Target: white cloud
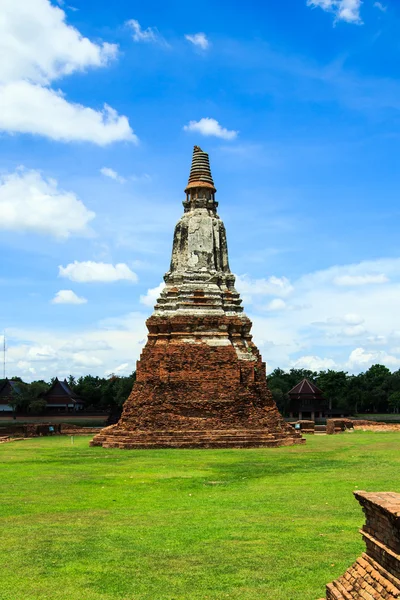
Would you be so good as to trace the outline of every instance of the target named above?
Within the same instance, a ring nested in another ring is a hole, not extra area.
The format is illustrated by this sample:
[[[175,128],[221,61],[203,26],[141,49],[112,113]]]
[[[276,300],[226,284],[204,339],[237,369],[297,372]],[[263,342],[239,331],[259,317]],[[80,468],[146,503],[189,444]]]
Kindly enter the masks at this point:
[[[115,265],[108,263],[89,261],[80,262],[76,261],[64,267],[59,265],[59,276],[67,278],[75,282],[104,282],[108,283],[122,280],[126,280],[134,282],[138,281],[137,275],[124,263],[119,263]]]
[[[77,352],[72,355],[72,360],[75,365],[85,367],[98,367],[102,365],[103,361],[99,358],[90,354],[83,352]]]
[[[343,318],[343,321],[349,325],[350,325],[356,326],[361,324],[365,321],[364,320],[360,315],[353,313],[348,313],[350,314],[346,314]]]
[[[166,285],[162,282],[156,287],[148,290],[146,295],[141,295],[140,297],[140,301],[143,305],[151,307],[154,307],[162,291]]]
[[[87,299],[78,296],[71,290],[59,290],[56,294],[52,301],[53,304],[75,304],[75,305],[87,303]]]
[[[120,183],[125,183],[126,179],[119,175],[116,171],[112,169],[107,167],[104,167],[100,169],[100,173],[106,177],[110,178]]]
[[[194,34],[187,34],[185,35],[185,39],[192,43],[194,45],[202,49],[202,50],[206,50],[209,46],[210,44],[205,33],[201,32]]]
[[[293,287],[289,280],[285,277],[281,277],[272,276],[268,278],[253,279],[246,275],[238,275],[236,278],[236,286],[239,292],[247,297],[249,302],[253,302],[253,296],[273,295],[282,296],[287,296],[293,291]]]
[[[129,365],[129,363],[124,363],[118,366],[114,369],[114,373],[125,373],[127,374],[131,372],[132,370],[132,365]]]
[[[131,129],[127,117],[119,116],[116,111],[107,105],[100,111],[77,104],[68,102],[60,91],[56,91],[39,85],[24,81],[17,81],[0,87],[0,130],[11,132],[38,134],[59,141],[67,142],[76,141],[88,141],[103,146],[116,141],[126,140],[137,143],[138,139]]]
[[[280,284],[281,292],[276,291],[277,285],[271,285],[270,279],[253,280],[247,276],[237,277],[237,288],[242,294],[245,310],[254,324],[252,332],[256,343],[262,348],[263,357],[267,362],[269,371],[276,367],[290,368],[299,356],[316,356],[332,360],[340,368],[356,372],[362,368],[353,361],[352,367],[348,366],[348,357],[355,346],[363,347],[371,360],[379,362],[373,354],[378,346],[384,352],[382,360],[390,356],[397,360],[400,336],[395,337],[400,328],[400,313],[397,308],[400,295],[400,258],[391,258],[332,267],[304,275],[292,282],[282,276],[271,281]],[[385,285],[365,285],[360,294],[360,286],[334,285],[334,279],[349,276],[361,277],[383,273],[389,279]],[[273,298],[282,299],[286,302],[286,310],[264,311]]]
[[[65,12],[60,8],[53,5],[47,0],[31,0],[17,3],[12,0],[1,0],[0,38],[0,56],[6,56],[7,60],[0,61],[0,131],[36,134],[63,141],[83,140],[103,145],[120,140],[137,141],[126,117],[119,116],[113,108],[106,107],[100,112],[75,103],[69,103],[61,92],[50,88],[51,82],[79,71],[84,71],[92,67],[105,67],[117,56],[118,46],[108,43],[96,44],[80,34],[78,30],[67,24]]]
[[[329,358],[321,358],[317,356],[303,356],[292,362],[292,368],[301,368],[308,369],[314,371],[326,370],[331,369],[336,369],[336,362]]]
[[[54,359],[56,356],[56,350],[50,345],[46,344],[41,346],[35,345],[32,346],[28,348],[27,347],[26,358],[28,361],[35,362],[48,361]]]
[[[360,0],[307,0],[307,5],[314,8],[319,7],[326,11],[331,12],[335,15],[335,21],[342,20],[349,23],[361,24],[362,22],[360,12],[362,1]]]
[[[366,351],[364,348],[360,347],[353,350],[350,355],[347,364],[348,367],[352,369],[365,369],[374,364],[382,364],[390,368],[396,368],[400,367],[400,358],[390,355],[384,351]]]
[[[342,330],[342,334],[348,337],[355,337],[359,336],[363,334],[367,331],[365,327],[361,325],[355,325],[346,327]]]
[[[81,325],[74,329],[73,324],[63,330],[55,331],[52,326],[48,330],[24,328],[20,330],[10,328],[7,333],[8,344],[7,361],[9,372],[29,381],[39,377],[47,380],[56,375],[61,379],[67,376],[71,373],[77,377],[89,373],[101,376],[114,372],[128,374],[134,370],[146,336],[145,320],[147,315],[142,313],[132,313],[119,319],[109,320],[105,323],[100,323],[88,330],[83,330]],[[122,368],[126,364],[126,371]]]
[[[275,311],[282,310],[286,308],[286,302],[283,300],[278,298],[274,298],[271,302],[270,301],[266,307],[266,310],[271,311]]]
[[[334,278],[333,283],[339,286],[360,286],[374,284],[383,284],[388,282],[389,280],[387,276],[383,274],[376,274],[354,275],[346,275],[341,275]]]
[[[158,32],[156,28],[149,27],[143,30],[140,24],[137,20],[131,19],[126,22],[126,25],[132,29],[133,31],[132,37],[135,42],[153,42],[162,41],[162,39]]]
[[[380,10],[382,12],[386,12],[387,10],[387,6],[384,6],[381,2],[377,1],[375,1],[373,6]]]
[[[67,192],[59,189],[57,181],[53,179],[45,179],[40,172],[32,170],[28,171],[20,168],[13,174],[0,176],[0,229],[12,231],[29,232],[51,235],[59,239],[66,239],[73,235],[87,235],[89,231],[88,224],[95,216],[93,212],[88,210],[73,192]]]
[[[42,84],[47,84],[54,80],[77,71],[82,71],[90,67],[103,67],[116,57],[118,50],[116,45],[107,43],[96,44],[80,34],[78,30],[66,23],[66,16],[63,10],[53,6],[48,0],[29,0],[29,2],[16,3],[12,0],[2,0],[1,4],[0,39],[0,55],[7,56],[7,60],[0,61],[0,82],[18,81],[22,79]]]
[[[104,340],[100,339],[93,339],[75,338],[60,347],[61,351],[71,352],[75,352],[84,351],[84,352],[91,351],[108,350],[112,350],[111,346]]]
[[[199,133],[204,136],[213,136],[227,140],[232,140],[236,138],[238,134],[238,131],[230,130],[222,127],[218,122],[218,121],[212,118],[201,118],[198,122],[194,121],[190,121],[189,124],[184,126],[184,130],[190,132],[194,132]]]

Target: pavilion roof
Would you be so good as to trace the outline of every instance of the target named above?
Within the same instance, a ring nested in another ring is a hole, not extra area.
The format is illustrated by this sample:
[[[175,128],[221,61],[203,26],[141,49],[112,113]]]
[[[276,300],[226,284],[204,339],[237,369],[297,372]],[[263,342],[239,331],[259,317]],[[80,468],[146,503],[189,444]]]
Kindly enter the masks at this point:
[[[305,378],[301,381],[288,392],[289,395],[293,395],[302,396],[300,395],[309,396],[320,396],[324,393],[314,384]]]

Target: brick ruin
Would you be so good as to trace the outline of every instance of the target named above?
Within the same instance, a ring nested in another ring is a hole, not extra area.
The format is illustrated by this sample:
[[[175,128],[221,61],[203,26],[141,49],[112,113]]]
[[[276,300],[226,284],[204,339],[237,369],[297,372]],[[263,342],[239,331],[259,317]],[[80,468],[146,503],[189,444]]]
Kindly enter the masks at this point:
[[[326,594],[326,600],[351,600],[355,599],[370,600],[378,599],[391,600],[400,599],[400,494],[388,492],[376,493],[359,492],[355,492],[355,496],[360,503],[366,516],[366,523],[360,531],[366,544],[366,552],[338,579],[327,585]]]
[[[104,428],[90,443],[94,446],[129,448],[176,447],[244,447],[289,445],[303,443],[302,435],[282,419],[267,387],[265,365],[250,333],[252,324],[243,311],[239,295],[235,288],[235,276],[230,272],[225,227],[217,212],[216,192],[210,169],[208,155],[195,145],[189,181],[185,191],[184,212],[175,229],[170,269],[164,277],[165,285],[151,317],[147,320],[148,340],[137,364],[136,381],[132,392],[124,406],[122,417],[117,424]]]

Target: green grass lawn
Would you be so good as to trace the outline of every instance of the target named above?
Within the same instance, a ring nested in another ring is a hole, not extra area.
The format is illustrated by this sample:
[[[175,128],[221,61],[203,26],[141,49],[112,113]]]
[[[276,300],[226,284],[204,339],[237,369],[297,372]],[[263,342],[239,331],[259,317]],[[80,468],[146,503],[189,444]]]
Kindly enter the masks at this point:
[[[351,494],[354,489],[373,491],[400,491],[400,433],[355,432],[332,436],[308,436],[306,446],[272,449],[126,451],[87,447],[89,438],[79,437],[72,446],[69,437],[41,438],[0,445],[0,596],[1,600],[190,600],[194,599],[281,600],[314,600],[323,596],[325,584],[343,573],[364,548],[358,530],[364,520],[361,509]]]

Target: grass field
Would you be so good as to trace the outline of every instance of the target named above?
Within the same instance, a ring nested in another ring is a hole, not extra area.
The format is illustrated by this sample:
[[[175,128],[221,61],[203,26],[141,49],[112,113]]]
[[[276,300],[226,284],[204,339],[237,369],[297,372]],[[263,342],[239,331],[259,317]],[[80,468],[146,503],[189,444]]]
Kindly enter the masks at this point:
[[[355,432],[334,436],[308,436],[306,446],[274,449],[218,450],[170,450],[130,451],[89,448],[87,437],[75,438],[74,446],[68,437],[41,438],[0,445],[0,526],[0,600],[193,600],[197,599],[276,600],[315,600],[324,594],[325,583],[342,574],[364,548],[358,530],[365,519],[351,492],[357,488],[372,491],[400,491],[400,433]]]

